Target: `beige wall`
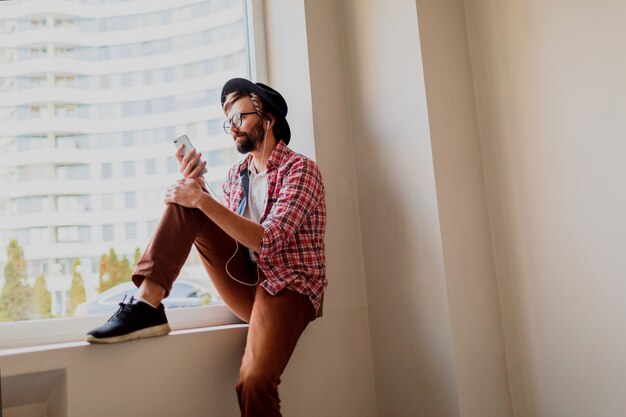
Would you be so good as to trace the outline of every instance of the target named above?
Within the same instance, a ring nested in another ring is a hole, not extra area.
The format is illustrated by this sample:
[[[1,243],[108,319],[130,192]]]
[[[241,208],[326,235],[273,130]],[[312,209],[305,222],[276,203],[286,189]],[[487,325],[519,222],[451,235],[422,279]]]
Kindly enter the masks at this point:
[[[458,416],[456,377],[453,358],[438,213],[416,9],[413,1],[354,0],[341,2],[344,25],[346,68],[353,147],[355,152],[359,210],[368,296],[368,303],[379,416]]]
[[[462,0],[416,0],[424,68],[426,92],[442,241],[445,275],[455,360],[460,415],[464,417],[513,417],[507,370],[500,306],[488,212],[483,167],[464,5]]]
[[[624,322],[626,315],[626,264],[623,260],[626,252],[626,162],[626,81],[626,54],[626,3],[622,1],[599,1],[531,0],[512,2],[483,0],[466,2],[484,162],[514,406],[517,417],[605,417],[626,415],[626,334]]]
[[[512,416],[496,277],[493,257],[463,1],[406,1],[348,0],[342,2],[353,145],[356,159],[358,193],[379,416]]]

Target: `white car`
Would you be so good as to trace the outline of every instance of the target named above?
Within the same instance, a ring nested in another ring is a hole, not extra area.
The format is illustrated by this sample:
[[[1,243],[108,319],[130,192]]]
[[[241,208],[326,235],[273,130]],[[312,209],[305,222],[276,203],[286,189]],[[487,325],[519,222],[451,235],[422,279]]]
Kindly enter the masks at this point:
[[[137,290],[136,286],[131,282],[126,282],[109,289],[99,295],[93,300],[77,305],[74,314],[76,316],[112,315],[119,307],[119,303],[123,301],[128,302]],[[162,301],[166,309],[170,309],[186,307],[192,307],[220,303],[219,298],[212,294],[207,287],[204,287],[194,282],[181,279],[175,281],[172,289],[168,297]]]

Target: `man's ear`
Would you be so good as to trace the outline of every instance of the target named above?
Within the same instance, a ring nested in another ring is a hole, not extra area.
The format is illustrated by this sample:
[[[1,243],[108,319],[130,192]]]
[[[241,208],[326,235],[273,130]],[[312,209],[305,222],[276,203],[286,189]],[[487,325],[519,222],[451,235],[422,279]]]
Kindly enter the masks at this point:
[[[272,114],[267,114],[266,129],[268,129],[271,127],[273,127],[276,119],[274,115]]]

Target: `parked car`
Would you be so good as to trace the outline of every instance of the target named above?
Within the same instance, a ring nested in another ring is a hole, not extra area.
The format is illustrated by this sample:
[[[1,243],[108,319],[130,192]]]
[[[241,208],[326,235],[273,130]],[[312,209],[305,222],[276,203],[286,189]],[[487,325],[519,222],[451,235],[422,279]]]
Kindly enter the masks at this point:
[[[119,304],[126,296],[126,303],[136,293],[137,289],[135,285],[131,282],[127,282],[111,288],[100,294],[93,300],[77,305],[74,316],[111,315],[119,308]],[[208,288],[193,282],[181,279],[174,282],[173,287],[168,297],[162,301],[166,309],[172,309],[186,307],[191,307],[217,303],[219,300],[215,295],[211,294]]]

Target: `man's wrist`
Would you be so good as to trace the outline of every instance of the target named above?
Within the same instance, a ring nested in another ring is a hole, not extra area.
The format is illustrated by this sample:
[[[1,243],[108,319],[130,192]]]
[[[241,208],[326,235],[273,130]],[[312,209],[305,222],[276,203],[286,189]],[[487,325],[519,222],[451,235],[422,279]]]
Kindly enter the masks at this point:
[[[194,203],[194,207],[199,209],[205,212],[206,213],[210,208],[211,204],[215,202],[215,201],[208,193],[203,191],[202,193],[198,193],[196,200]]]

